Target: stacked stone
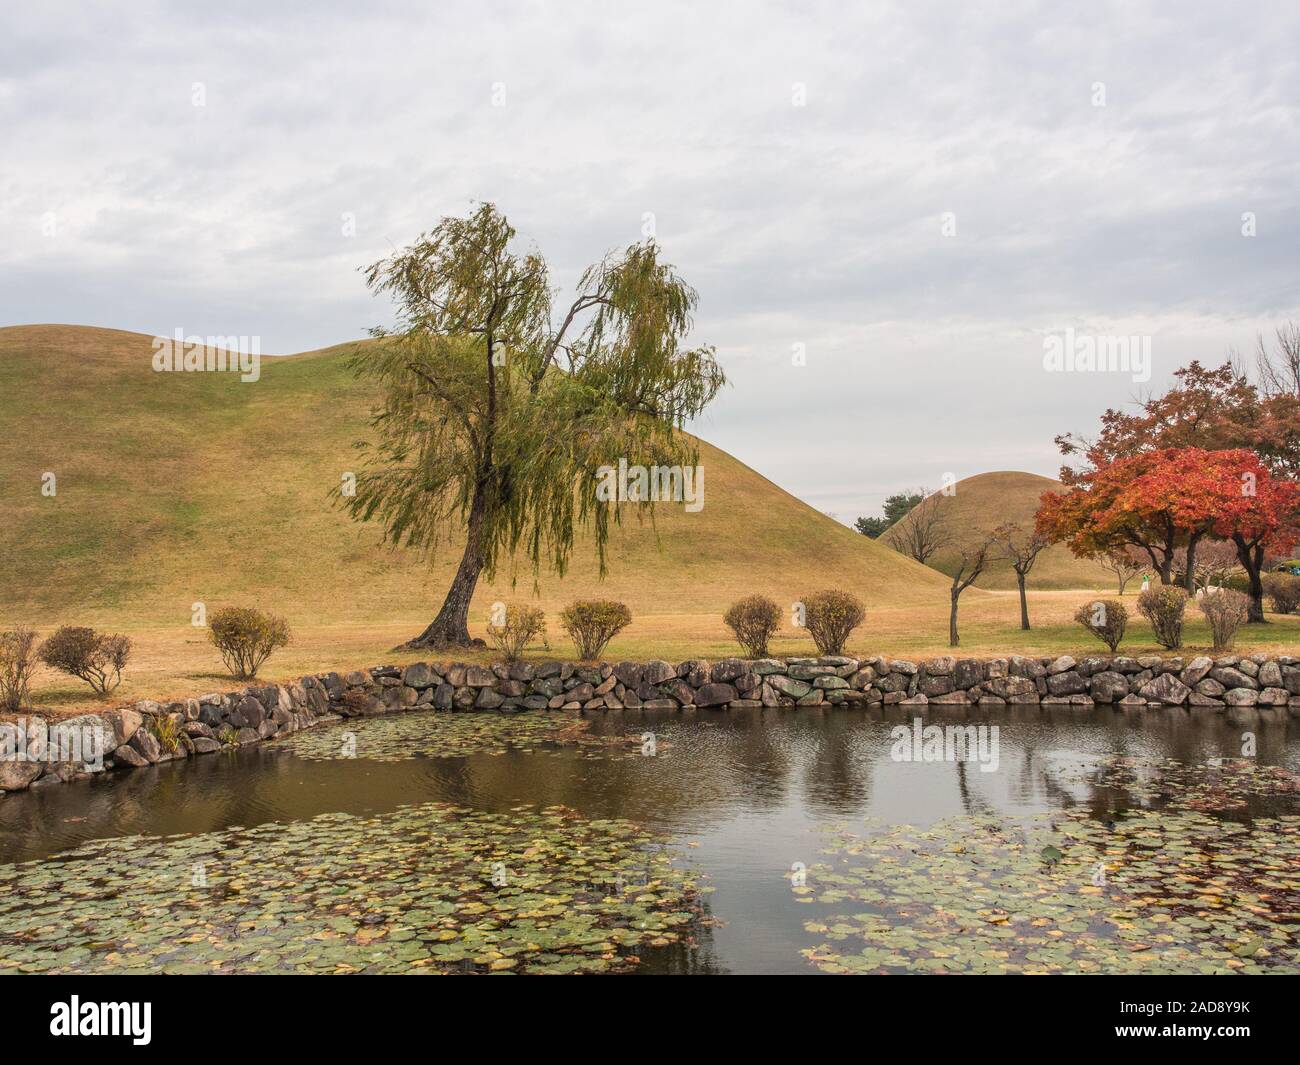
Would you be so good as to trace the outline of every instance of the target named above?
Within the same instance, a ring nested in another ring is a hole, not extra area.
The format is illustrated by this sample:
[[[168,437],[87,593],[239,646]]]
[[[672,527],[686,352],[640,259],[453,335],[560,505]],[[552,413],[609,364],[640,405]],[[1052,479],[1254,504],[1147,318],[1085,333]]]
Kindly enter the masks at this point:
[[[841,656],[748,660],[581,664],[563,662],[386,666],[351,672],[306,676],[296,683],[253,687],[163,704],[146,700],[122,709],[65,719],[57,725],[97,732],[103,767],[45,759],[40,735],[26,740],[25,758],[0,758],[0,792],[83,778],[103,768],[144,766],[266,740],[330,720],[412,710],[516,712],[577,710],[844,706],[1007,705],[1205,708],[1240,716],[1264,708],[1300,716],[1300,658],[1256,654],[1179,658],[1110,656],[1042,658],[1015,656],[985,660],[943,656],[919,662],[878,656],[866,659]],[[164,717],[182,737],[174,750],[165,750],[159,738]],[[0,722],[0,749],[16,750],[16,726]]]
[[[1090,707],[1100,704],[1212,707],[1300,705],[1300,659],[1261,655],[1179,658],[1144,657],[1034,658],[1018,656],[985,660],[944,656],[920,662],[878,656],[867,659],[838,656],[754,660],[621,662],[586,665],[563,662],[497,664],[491,667],[468,665],[390,667],[319,678],[330,694],[332,709],[345,716],[424,707],[446,710],[588,710],[633,708],[670,709],[688,706],[734,708],[880,704],[1033,705]]]
[[[241,746],[291,733],[326,720],[338,720],[330,711],[329,697],[319,678],[310,675],[295,683],[252,687],[227,694],[214,693],[167,704],[149,700],[101,713],[80,715],[50,723],[50,729],[61,728],[66,736],[76,732],[83,741],[82,752],[102,751],[102,761],[46,760],[45,734],[34,730],[26,742],[25,759],[0,759],[0,791],[14,791],[88,777],[101,771],[121,767],[140,767],[212,753],[226,746]],[[10,743],[0,734],[0,748],[10,750],[19,732],[15,723],[0,723],[0,733],[10,732]],[[168,730],[179,734],[174,749],[165,748],[158,735]],[[87,749],[85,738],[95,746]]]

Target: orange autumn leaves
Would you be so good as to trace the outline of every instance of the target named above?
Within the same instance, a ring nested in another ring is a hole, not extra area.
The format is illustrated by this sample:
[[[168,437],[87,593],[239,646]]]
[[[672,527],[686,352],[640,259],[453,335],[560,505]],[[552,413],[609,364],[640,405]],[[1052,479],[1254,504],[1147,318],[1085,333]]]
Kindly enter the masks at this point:
[[[1037,517],[1037,528],[1055,542],[1065,542],[1076,555],[1094,555],[1130,545],[1146,551],[1164,580],[1170,579],[1174,550],[1207,538],[1233,541],[1241,552],[1263,547],[1271,554],[1290,550],[1297,538],[1296,514],[1300,504],[1300,485],[1274,477],[1255,452],[1247,449],[1210,450],[1186,447],[1150,451],[1112,461],[1081,474],[1071,489],[1062,495],[1044,494]]]

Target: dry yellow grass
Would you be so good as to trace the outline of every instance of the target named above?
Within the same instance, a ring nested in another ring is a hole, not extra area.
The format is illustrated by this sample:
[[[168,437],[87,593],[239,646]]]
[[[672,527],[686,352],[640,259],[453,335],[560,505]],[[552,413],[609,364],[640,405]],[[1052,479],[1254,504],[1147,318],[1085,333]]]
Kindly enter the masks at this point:
[[[975,657],[1071,654],[1077,657],[1106,653],[1103,645],[1087,636],[1072,620],[1073,612],[1090,597],[1083,591],[1049,591],[1030,594],[1032,629],[1025,633],[1018,629],[1018,600],[1014,591],[963,597],[961,615],[962,647],[954,652],[947,647],[947,598],[936,597],[925,605],[870,607],[866,621],[850,640],[849,653],[916,658],[951,653]],[[133,628],[136,653],[125,683],[108,701],[96,699],[83,684],[43,670],[36,683],[36,704],[58,713],[113,706],[143,698],[177,698],[236,687],[201,630],[180,626]],[[336,622],[302,626],[290,647],[275,654],[263,669],[263,680],[282,681],[327,669],[341,670],[430,659],[430,654],[391,651],[424,616],[409,611],[381,622]],[[698,657],[715,659],[740,654],[718,613],[641,614],[606,650],[607,660],[663,658],[673,662]],[[1270,616],[1270,624],[1244,629],[1238,648],[1294,652],[1300,632],[1300,617]],[[1135,595],[1123,597],[1131,615],[1129,633],[1119,651],[1125,654],[1164,654],[1136,610]],[[786,625],[769,649],[778,656],[816,653],[806,633]],[[1183,656],[1208,651],[1210,636],[1200,612],[1190,607]],[[552,621],[548,648],[533,646],[525,658],[576,658],[572,644]],[[486,661],[493,657],[489,652],[456,656],[465,661]],[[483,624],[474,622],[471,631],[483,636]]]
[[[190,626],[192,603],[256,605],[285,615],[297,634],[300,668],[329,668],[356,633],[379,633],[366,658],[418,632],[437,609],[461,550],[454,542],[432,563],[380,545],[378,527],[356,524],[327,495],[358,462],[353,443],[368,435],[369,394],[343,365],[348,345],[263,362],[261,381],[242,384],[234,373],[154,373],[152,338],[135,333],[67,326],[0,328],[0,489],[7,506],[0,527],[0,627],[22,622],[48,630],[60,624],[87,624],[130,634],[143,649],[132,671],[133,689],[150,675],[145,647],[184,648],[203,635]],[[567,576],[541,573],[536,591],[529,568],[481,582],[472,612],[479,624],[497,599],[533,599],[551,614],[578,596],[599,595],[625,600],[638,617],[717,618],[734,599],[760,590],[785,604],[823,586],[847,587],[869,603],[921,605],[944,595],[945,578],[827,518],[725,453],[701,442],[706,506],[694,515],[670,504],[655,507],[656,524],[631,520],[610,539],[608,579],[599,581],[594,548],[580,535]],[[42,476],[49,471],[57,477],[57,495],[41,495]],[[688,626],[682,623],[659,631],[669,640]],[[177,664],[178,676],[202,667]]]
[[[154,374],[149,336],[61,325],[0,329],[0,587],[0,629],[21,621],[47,632],[59,624],[86,624],[131,635],[137,649],[124,684],[106,704],[73,679],[41,671],[35,689],[37,705],[61,712],[150,698],[171,698],[234,686],[202,631],[190,625],[192,603],[257,605],[288,617],[295,641],[267,663],[265,680],[414,659],[389,650],[421,629],[435,612],[460,552],[455,544],[433,564],[379,546],[377,528],[356,524],[330,504],[327,493],[356,462],[351,443],[367,434],[368,396],[342,365],[346,346],[263,362],[261,382],[242,385],[233,374]],[[508,573],[480,584],[470,628],[481,636],[489,605],[500,598],[537,601],[550,615],[550,647],[531,656],[573,657],[573,647],[558,629],[558,608],[579,595],[620,598],[631,606],[636,620],[608,649],[607,658],[715,658],[737,653],[720,615],[739,596],[762,591],[785,605],[814,589],[835,585],[858,593],[869,608],[851,651],[917,656],[947,651],[947,577],[830,520],[725,453],[702,443],[707,505],[697,514],[660,506],[657,527],[632,521],[610,543],[608,580],[598,581],[594,550],[581,536],[566,578],[543,573],[537,594],[526,570],[512,589]],[[962,599],[963,654],[1098,652],[1070,619],[1087,592],[1038,591],[1031,600],[1034,631],[1020,633],[1015,595],[971,589]],[[1036,498],[1040,477],[996,473],[960,483],[989,512],[996,512],[998,479],[1010,478],[1018,499]],[[1253,628],[1241,643],[1261,649],[1293,645],[1296,621],[1277,618],[1278,624]],[[812,652],[806,633],[788,628],[771,646],[776,655]],[[1040,578],[1082,580],[1087,571],[1042,560]],[[1136,620],[1124,649],[1135,654],[1156,649],[1144,625]],[[1204,647],[1208,637],[1194,609],[1188,644]],[[57,496],[41,496],[41,477],[47,471],[57,475]]]

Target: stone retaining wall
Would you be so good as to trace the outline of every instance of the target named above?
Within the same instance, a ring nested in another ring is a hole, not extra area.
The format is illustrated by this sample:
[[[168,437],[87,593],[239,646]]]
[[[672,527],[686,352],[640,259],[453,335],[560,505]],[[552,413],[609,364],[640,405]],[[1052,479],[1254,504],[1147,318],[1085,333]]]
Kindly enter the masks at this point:
[[[911,707],[928,705],[997,707],[1022,704],[1092,708],[1098,705],[1125,707],[1178,706],[1246,713],[1259,706],[1300,716],[1300,657],[1257,655],[1177,658],[1123,656],[973,659],[947,656],[919,662],[898,659],[841,657],[634,663],[588,665],[558,662],[481,665],[423,663],[308,676],[295,683],[254,687],[164,704],[148,701],[107,712],[66,719],[58,725],[93,732],[104,755],[102,765],[48,758],[47,736],[0,723],[0,793],[82,778],[105,769],[145,766],[267,740],[327,721],[414,709],[511,713],[542,710],[675,709],[687,706],[722,708],[897,705]],[[177,737],[172,750],[160,739],[171,731]]]

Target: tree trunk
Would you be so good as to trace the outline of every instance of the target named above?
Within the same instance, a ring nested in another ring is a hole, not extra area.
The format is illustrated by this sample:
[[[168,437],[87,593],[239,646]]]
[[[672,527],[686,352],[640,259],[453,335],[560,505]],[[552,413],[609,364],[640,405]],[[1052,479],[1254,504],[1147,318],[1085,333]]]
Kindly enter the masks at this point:
[[[1173,584],[1172,574],[1173,564],[1172,551],[1163,557],[1158,568],[1158,574],[1162,585],[1169,585]]]
[[[1234,536],[1234,542],[1237,548],[1238,559],[1247,573],[1249,582],[1249,594],[1250,602],[1247,619],[1248,623],[1265,623],[1263,604],[1262,569],[1264,552],[1262,546],[1249,547],[1244,540]]]
[[[1025,574],[1017,571],[1017,578],[1019,591],[1021,614],[1021,630],[1030,630],[1030,624],[1027,606],[1026,589],[1026,579]]]
[[[467,625],[469,609],[476,585],[484,564],[481,547],[483,519],[486,506],[484,489],[480,485],[476,490],[468,521],[466,547],[455,577],[437,616],[423,632],[396,650],[433,648],[483,646],[483,641],[470,638]]]
[[[1194,597],[1196,592],[1195,571],[1195,556],[1197,544],[1199,537],[1193,535],[1189,540],[1185,557],[1185,569],[1183,586],[1189,597]]]
[[[950,620],[949,633],[950,640],[949,647],[956,647],[960,646],[959,634],[957,625],[958,611],[958,603],[959,593],[954,590],[951,594]]]

